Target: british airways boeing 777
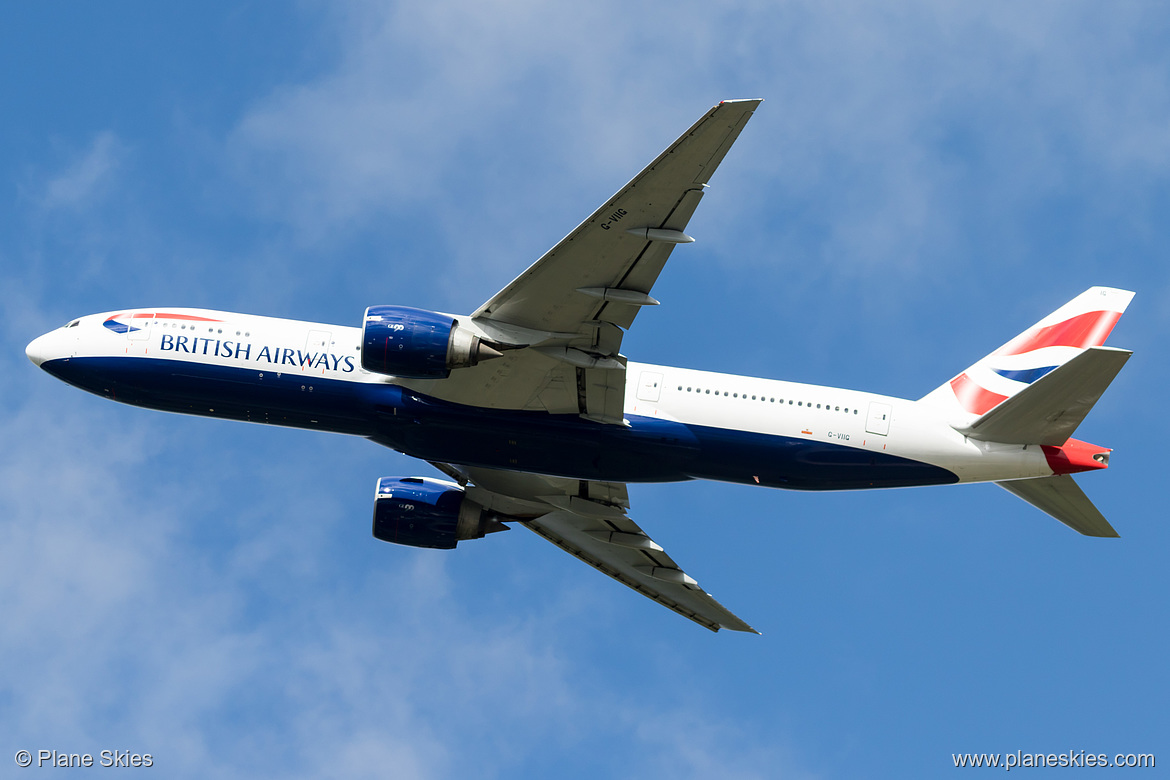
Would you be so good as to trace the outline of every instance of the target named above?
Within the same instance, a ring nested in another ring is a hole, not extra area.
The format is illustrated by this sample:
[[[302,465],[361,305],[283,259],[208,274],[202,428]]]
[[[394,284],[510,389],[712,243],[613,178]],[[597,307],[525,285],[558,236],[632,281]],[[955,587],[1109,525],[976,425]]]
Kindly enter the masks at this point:
[[[801,490],[835,490],[993,481],[1084,535],[1118,535],[1071,478],[1071,473],[1107,468],[1110,450],[1070,438],[1132,353],[1102,345],[1134,293],[1094,286],[917,401],[851,390],[629,362],[621,353],[622,337],[642,307],[658,304],[649,293],[675,247],[693,241],[684,231],[713,173],[761,101],[739,99],[718,104],[554,248],[470,315],[454,315],[396,305],[370,306],[360,328],[185,308],[134,309],[84,316],[29,343],[26,353],[37,366],[70,384],[117,401],[161,410],[359,435],[430,463],[447,478],[385,477],[377,481],[372,531],[379,540],[444,550],[516,524],[523,525],[613,578],[709,629],[754,630],[712,598],[628,516],[627,483],[707,479]]]

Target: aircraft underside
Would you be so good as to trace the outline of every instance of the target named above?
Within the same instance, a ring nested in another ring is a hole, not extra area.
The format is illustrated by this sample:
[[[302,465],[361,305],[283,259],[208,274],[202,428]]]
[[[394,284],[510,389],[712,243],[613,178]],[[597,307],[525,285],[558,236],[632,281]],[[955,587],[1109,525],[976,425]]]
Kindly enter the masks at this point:
[[[956,474],[932,464],[835,443],[697,425],[632,415],[627,426],[606,425],[567,415],[487,409],[446,402],[397,385],[354,382],[220,366],[203,366],[195,373],[188,362],[157,359],[98,357],[59,360],[44,364],[45,370],[70,384],[119,402],[173,412],[358,435],[423,460],[580,479],[619,482],[667,482],[704,479],[800,490],[836,490],[947,484],[959,481]]]

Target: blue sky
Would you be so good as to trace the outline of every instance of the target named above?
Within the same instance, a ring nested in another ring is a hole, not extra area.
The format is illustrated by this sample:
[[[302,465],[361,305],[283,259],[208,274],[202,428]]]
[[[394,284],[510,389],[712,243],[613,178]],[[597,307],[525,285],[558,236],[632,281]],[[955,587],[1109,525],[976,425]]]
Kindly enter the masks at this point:
[[[1149,752],[1168,763],[1167,527],[1163,496],[1170,225],[1170,12],[1157,3],[729,3],[456,3],[14,4],[0,11],[0,269],[2,337],[0,451],[0,762],[23,749],[148,751],[167,777],[702,777],[773,778],[938,777],[952,771],[952,752]],[[1123,538],[1086,540],[992,485],[815,495],[707,483],[631,487],[634,517],[719,599],[764,635],[712,634],[643,599],[520,529],[445,553],[393,547],[371,539],[368,518],[377,477],[432,473],[429,467],[362,440],[162,414],[113,404],[53,381],[23,357],[28,340],[81,314],[138,306],[195,306],[356,325],[365,306],[384,302],[469,312],[530,264],[720,98],[766,98],[722,166],[688,231],[699,241],[677,250],[623,348],[629,358],[919,397],[1087,287],[1101,283],[1138,292],[1110,341],[1136,354],[1076,435],[1116,449],[1111,470],[1079,480]]]

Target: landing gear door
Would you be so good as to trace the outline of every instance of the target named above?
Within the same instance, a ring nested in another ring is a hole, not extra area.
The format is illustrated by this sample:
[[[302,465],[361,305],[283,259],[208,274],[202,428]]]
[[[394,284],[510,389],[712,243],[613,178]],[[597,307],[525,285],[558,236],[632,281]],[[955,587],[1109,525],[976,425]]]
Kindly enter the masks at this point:
[[[881,435],[888,435],[892,411],[892,407],[888,404],[872,402],[869,407],[865,430],[869,433]]]
[[[640,400],[655,403],[659,401],[663,376],[662,374],[648,371],[642,371],[640,377],[637,398]]]

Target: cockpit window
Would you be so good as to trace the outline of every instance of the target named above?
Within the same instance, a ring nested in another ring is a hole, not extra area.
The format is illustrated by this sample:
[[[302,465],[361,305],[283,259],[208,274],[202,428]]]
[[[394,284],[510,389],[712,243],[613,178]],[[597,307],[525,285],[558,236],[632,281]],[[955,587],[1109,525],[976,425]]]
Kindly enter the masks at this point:
[[[64,328],[71,328],[75,327],[79,325],[80,321],[79,319],[75,319],[67,324]]]

